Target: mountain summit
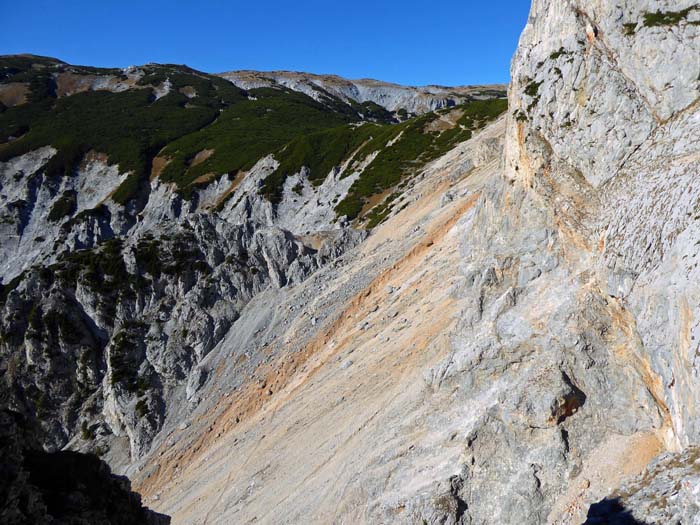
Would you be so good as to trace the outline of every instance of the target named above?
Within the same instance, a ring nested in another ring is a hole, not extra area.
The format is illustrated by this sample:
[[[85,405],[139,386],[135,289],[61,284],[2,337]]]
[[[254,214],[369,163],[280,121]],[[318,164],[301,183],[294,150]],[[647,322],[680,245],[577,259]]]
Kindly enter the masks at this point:
[[[397,112],[403,115],[410,114],[421,114],[473,100],[500,97],[508,86],[502,85],[468,86],[448,87],[435,85],[419,87],[410,87],[369,79],[350,80],[334,75],[320,75],[297,72],[283,71],[262,72],[242,70],[223,73],[218,75],[245,89],[282,85],[294,90],[304,93],[321,102],[325,96],[331,95],[346,101],[369,102],[377,104],[392,112]]]

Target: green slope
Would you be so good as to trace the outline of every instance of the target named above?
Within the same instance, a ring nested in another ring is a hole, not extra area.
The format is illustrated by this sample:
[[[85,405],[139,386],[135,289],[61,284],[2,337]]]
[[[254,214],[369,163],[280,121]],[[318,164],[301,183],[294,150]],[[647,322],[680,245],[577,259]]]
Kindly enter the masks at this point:
[[[190,197],[194,188],[205,185],[223,175],[250,169],[260,158],[272,153],[281,165],[264,182],[260,192],[274,203],[279,201],[286,178],[306,167],[312,184],[320,184],[332,169],[347,162],[353,167],[377,151],[377,156],[362,172],[345,199],[337,204],[336,213],[354,219],[361,215],[370,197],[399,185],[431,161],[471,136],[472,132],[505,111],[507,102],[503,99],[479,101],[398,122],[392,114],[374,103],[345,102],[325,92],[319,101],[280,86],[243,91],[222,78],[177,65],[142,65],[144,75],[135,83],[123,70],[73,66],[51,58],[30,56],[0,56],[0,85],[22,83],[30,89],[25,103],[10,108],[0,104],[0,162],[49,144],[58,150],[45,169],[49,177],[69,176],[89,150],[107,154],[110,163],[132,173],[111,198],[123,204],[140,195],[152,172],[154,158],[160,157],[160,178],[175,184],[185,199]],[[109,76],[134,85],[122,92],[88,91],[58,98],[56,77],[63,72],[77,76]],[[460,116],[456,124],[435,127],[431,124],[449,114]],[[373,222],[390,211],[386,202],[369,217]],[[168,82],[170,93],[156,100],[157,89]]]
[[[362,172],[351,188],[346,198],[337,205],[336,212],[351,219],[357,218],[371,196],[379,194],[402,183],[405,179],[417,173],[429,162],[443,155],[459,143],[470,139],[473,132],[496,118],[507,109],[507,102],[504,98],[471,102],[451,108],[411,119],[399,124],[364,124],[360,126],[347,126],[326,130],[297,138],[275,155],[281,164],[265,181],[261,191],[273,202],[279,201],[285,179],[305,167],[309,170],[309,180],[315,184],[320,184],[332,169],[347,162],[358,163],[377,151],[377,156]],[[447,126],[441,130],[433,130],[431,124],[447,114],[460,115],[452,127]],[[344,174],[349,175],[353,170],[347,170]]]

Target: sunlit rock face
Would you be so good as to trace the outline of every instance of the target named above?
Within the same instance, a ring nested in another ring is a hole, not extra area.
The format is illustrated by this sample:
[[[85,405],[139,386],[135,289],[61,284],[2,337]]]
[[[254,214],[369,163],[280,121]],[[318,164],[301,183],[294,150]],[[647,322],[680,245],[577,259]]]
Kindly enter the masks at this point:
[[[323,317],[272,329],[271,363],[295,362],[270,385],[239,395],[211,428],[217,444],[197,437],[208,431],[194,423],[182,433],[205,448],[206,466],[175,443],[164,454],[172,457],[144,476],[144,487],[161,497],[163,508],[185,520],[198,505],[209,508],[211,520],[298,520],[385,523],[580,523],[600,516],[599,501],[608,498],[643,522],[662,523],[670,516],[692,516],[696,495],[685,487],[697,477],[683,450],[697,442],[697,397],[700,393],[696,368],[699,293],[697,269],[698,165],[698,11],[689,3],[535,2],[513,63],[508,117],[428,169],[413,202],[335,268],[300,287],[299,296],[318,294]],[[666,487],[664,468],[679,454],[676,472],[686,480],[677,489]],[[651,511],[649,487],[664,487],[668,509]],[[672,456],[650,468],[651,485],[632,481],[661,452]],[[150,482],[176,464],[180,468],[178,482]],[[616,497],[612,489],[626,483],[632,488]],[[299,306],[291,296],[283,307],[294,312]]]
[[[243,70],[223,73],[220,75],[244,89],[249,89],[279,85],[304,93],[320,102],[330,94],[345,100],[354,100],[362,103],[371,102],[394,112],[402,110],[408,113],[420,115],[428,112],[462,103],[474,97],[481,98],[491,96],[506,87],[502,85],[467,86],[456,87],[434,86],[411,87],[369,79],[350,80],[333,75],[322,75],[285,71],[256,72]]]
[[[19,253],[25,260],[2,267],[9,278],[37,260],[56,267],[26,271],[2,309],[3,334],[26,334],[20,341],[5,337],[0,347],[17,404],[22,391],[42,414],[47,446],[80,449],[105,444],[109,462],[130,475],[150,506],[181,523],[284,523],[575,524],[631,514],[644,524],[696,519],[699,442],[700,254],[700,107],[700,8],[692,2],[535,1],[513,61],[508,113],[426,165],[395,197],[393,212],[369,234],[336,217],[333,206],[362,175],[363,163],[339,166],[314,182],[305,168],[286,177],[276,206],[255,192],[280,163],[273,155],[264,156],[240,179],[217,179],[188,200],[154,177],[138,214],[111,204],[60,229],[69,247],[90,247],[119,231],[123,244],[102,244],[91,272],[75,280],[75,260],[59,257],[43,244],[3,244],[4,253]],[[35,192],[19,174],[36,174],[53,153],[49,147],[2,165],[4,199],[48,211],[67,190],[77,193],[75,207],[89,207],[122,181],[98,156],[61,187]],[[277,83],[322,99],[319,89],[367,100],[406,106],[406,90],[299,74],[235,72],[224,76],[248,89]],[[19,205],[8,224],[37,232],[57,227]],[[417,113],[445,104],[438,89],[412,97]],[[85,186],[98,172],[104,185]]]

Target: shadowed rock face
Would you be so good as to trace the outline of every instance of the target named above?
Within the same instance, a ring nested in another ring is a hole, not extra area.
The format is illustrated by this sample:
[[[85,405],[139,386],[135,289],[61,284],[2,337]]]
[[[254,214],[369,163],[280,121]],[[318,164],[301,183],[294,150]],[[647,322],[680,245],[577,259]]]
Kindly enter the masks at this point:
[[[584,525],[645,525],[634,518],[631,511],[627,509],[618,499],[609,499],[608,498],[591,506],[588,512],[587,519]]]
[[[647,523],[651,524],[674,523],[683,523],[696,524],[700,518],[700,497],[698,497],[698,486],[700,486],[700,448],[692,446],[680,453],[673,454],[669,453],[661,455],[650,464],[644,474],[626,481],[607,498],[591,506],[589,510],[587,524],[606,523]]]
[[[26,420],[16,413],[4,409],[0,415],[0,520],[8,525],[27,523],[91,524],[98,523],[125,524],[164,525],[170,524],[170,517],[155,513],[142,506],[140,496],[132,491],[127,478],[113,475],[108,465],[95,456],[68,451],[49,453],[39,449],[36,434],[29,428]]]

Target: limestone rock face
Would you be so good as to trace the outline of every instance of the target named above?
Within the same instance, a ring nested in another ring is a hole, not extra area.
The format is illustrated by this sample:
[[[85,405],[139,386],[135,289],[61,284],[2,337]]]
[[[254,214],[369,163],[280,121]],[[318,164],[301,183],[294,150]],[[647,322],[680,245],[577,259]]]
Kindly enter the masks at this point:
[[[697,182],[699,117],[698,113],[700,62],[700,8],[692,2],[535,2],[513,65],[510,101],[515,115],[508,132],[508,171],[551,199],[563,221],[596,254],[595,267],[603,291],[620,302],[632,316],[651,369],[658,375],[659,399],[664,401],[677,447],[699,439],[695,408],[700,385],[693,378],[696,312],[700,300],[696,270],[700,186]],[[557,177],[567,171],[587,203],[556,189]]]
[[[242,179],[216,181],[187,201],[155,178],[137,209],[102,208],[65,223],[57,234],[72,247],[91,247],[120,231],[123,243],[102,243],[88,258],[15,241],[2,244],[3,253],[27,253],[23,263],[3,267],[5,277],[22,276],[3,291],[2,327],[7,399],[15,408],[42,413],[44,446],[80,449],[105,445],[109,462],[131,477],[150,505],[172,516],[175,523],[264,523],[575,524],[629,515],[647,524],[697,520],[697,448],[700,443],[700,273],[700,140],[700,7],[689,1],[535,0],[512,65],[508,114],[430,163],[396,196],[395,213],[366,236],[332,215],[332,204],[346,194],[358,167],[341,166],[313,185],[305,168],[287,178],[277,207],[258,196],[259,184],[279,166],[271,156],[260,159]],[[68,191],[86,193],[82,178],[98,171],[116,184],[119,176],[94,161],[61,188],[34,181],[52,150],[44,149],[3,165],[3,198],[14,207],[8,223],[32,232],[53,227],[31,211],[51,208]],[[247,87],[277,83],[319,96],[319,89],[362,90],[327,78],[282,74],[269,77],[235,72],[230,79]],[[402,94],[388,92],[384,107],[400,107]]]
[[[49,178],[42,169],[56,151],[49,146],[0,164],[0,204],[5,212],[0,243],[3,283],[0,322],[0,359],[3,375],[3,403],[25,415],[35,414],[44,433],[42,444],[52,451],[67,446],[86,451],[118,449],[111,459],[113,465],[125,465],[145,452],[170,410],[195,398],[203,376],[198,364],[222,339],[250,300],[269,287],[293,286],[367,236],[336,219],[331,199],[342,199],[355,178],[333,173],[318,189],[307,183],[301,196],[287,188],[277,209],[256,191],[261,180],[278,164],[270,157],[261,160],[219,214],[212,208],[230,188],[230,180],[203,189],[187,202],[171,187],[154,178],[144,198],[124,208],[108,198],[127,177],[97,154],[89,154],[70,176]],[[305,176],[302,172],[291,178],[296,184]]]
[[[619,428],[613,431],[628,435],[633,428],[654,430],[667,450],[676,451],[700,440],[696,409],[700,387],[695,356],[699,293],[696,260],[700,225],[697,212],[700,204],[698,129],[700,10],[693,2],[535,2],[513,63],[510,97],[511,119],[506,138],[506,175],[516,186],[524,185],[551,213],[568,260],[568,271],[578,277],[589,274],[598,298],[620,312],[604,324],[607,340],[612,326],[621,327],[629,341],[605,344],[617,357],[629,362],[643,382],[649,401],[636,404],[643,398],[636,388],[617,381],[615,404],[630,402],[645,409],[645,416],[631,410],[617,418],[607,410],[600,415]],[[565,522],[582,518],[577,511],[596,490],[590,479],[567,508],[560,499],[548,519]],[[634,515],[643,521],[655,520],[642,511]],[[655,411],[660,419],[655,422],[643,420]],[[589,317],[595,309],[587,308],[581,317]],[[597,440],[604,434],[598,426]],[[593,400],[588,391],[586,404]],[[587,461],[596,462],[595,453]]]
[[[184,523],[206,507],[206,522],[295,522],[472,524],[579,523],[602,516],[598,502],[617,498],[618,510],[650,523],[696,519],[694,448],[698,442],[698,343],[700,292],[696,261],[700,239],[699,126],[700,10],[693,2],[561,1],[536,0],[513,62],[509,116],[431,165],[418,185],[404,196],[407,206],[359,246],[288,294],[275,296],[277,307],[261,327],[254,319],[263,313],[255,303],[232,333],[207,356],[207,368],[229,374],[225,361],[253,349],[248,334],[259,332],[267,356],[233,389],[211,380],[204,383],[202,400],[186,427],[170,427],[171,437],[157,441],[158,461],[145,459],[136,478],[142,490]],[[651,501],[659,491],[666,502],[661,510]],[[665,453],[638,479],[653,458]]]
[[[242,70],[224,73],[220,75],[243,89],[250,89],[280,85],[305,94],[321,102],[329,93],[343,100],[353,100],[361,103],[370,102],[378,105],[392,112],[403,110],[412,114],[423,114],[434,110],[459,104],[471,99],[494,95],[506,89],[505,85],[464,86],[452,88],[441,86],[408,87],[370,79],[350,80],[333,75],[322,75],[285,71],[258,72]]]

